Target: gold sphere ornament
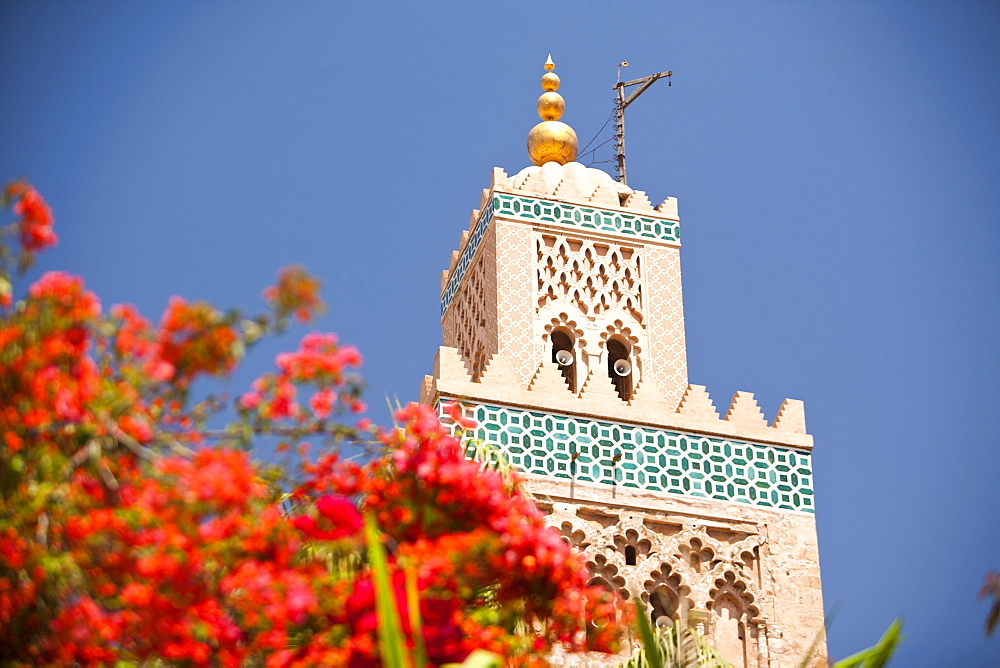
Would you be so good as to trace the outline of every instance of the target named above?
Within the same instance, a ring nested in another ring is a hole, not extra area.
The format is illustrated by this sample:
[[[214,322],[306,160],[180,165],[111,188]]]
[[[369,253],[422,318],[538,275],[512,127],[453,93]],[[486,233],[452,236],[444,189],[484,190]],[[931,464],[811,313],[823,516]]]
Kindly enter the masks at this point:
[[[546,92],[539,97],[537,103],[537,111],[539,115],[543,120],[550,121],[560,120],[565,110],[565,101],[559,93],[553,92]]]
[[[556,162],[561,165],[571,162],[576,158],[578,149],[578,140],[574,130],[568,125],[560,121],[565,109],[565,101],[559,93],[555,92],[559,87],[560,79],[553,71],[555,66],[550,53],[544,66],[546,71],[541,80],[541,86],[544,92],[537,100],[537,111],[543,122],[536,125],[529,133],[527,140],[527,149],[532,162],[539,167],[548,162]]]
[[[530,131],[527,140],[527,150],[532,161],[535,165],[540,166],[548,162],[556,162],[561,165],[571,162],[576,158],[578,147],[578,141],[575,131],[568,125],[559,121],[552,120],[539,123]]]

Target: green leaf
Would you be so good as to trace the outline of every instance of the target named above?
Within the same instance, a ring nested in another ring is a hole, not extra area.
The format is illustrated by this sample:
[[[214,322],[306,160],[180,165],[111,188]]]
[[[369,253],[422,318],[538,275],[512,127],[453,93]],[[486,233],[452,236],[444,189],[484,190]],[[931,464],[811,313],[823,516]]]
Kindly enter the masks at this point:
[[[636,611],[636,622],[639,628],[643,644],[643,653],[645,657],[646,665],[650,668],[664,668],[664,663],[660,643],[647,612],[637,596],[632,596]]]
[[[428,664],[420,614],[419,597],[417,578],[415,570],[411,565],[404,569],[407,610],[414,641],[414,653],[415,665],[422,668]]]
[[[394,595],[385,552],[381,539],[381,535],[371,515],[365,512],[364,521],[364,529],[372,571],[376,602],[376,610],[378,621],[379,650],[383,665],[387,668],[409,668],[405,639],[402,631],[400,618]]]
[[[894,652],[896,647],[902,641],[901,627],[902,623],[901,618],[897,618],[886,631],[876,645],[859,652],[833,664],[833,668],[883,668],[888,662]]]

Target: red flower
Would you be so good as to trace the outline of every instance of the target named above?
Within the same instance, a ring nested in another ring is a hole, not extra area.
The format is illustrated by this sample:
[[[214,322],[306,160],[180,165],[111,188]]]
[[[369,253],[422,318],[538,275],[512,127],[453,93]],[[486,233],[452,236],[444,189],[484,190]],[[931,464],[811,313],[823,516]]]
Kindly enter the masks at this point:
[[[334,525],[327,533],[337,534],[333,538],[349,535],[355,533],[361,529],[363,522],[362,517],[353,504],[343,497],[336,497],[328,495],[320,498],[317,502],[317,509],[320,515],[328,520]]]
[[[39,193],[32,186],[23,184],[17,189],[13,184],[6,189],[9,197],[18,198],[12,208],[13,212],[21,218],[19,222],[20,241],[25,250],[36,251],[55,245],[58,239],[52,228],[54,220],[50,208]]]
[[[292,315],[301,322],[309,322],[316,313],[321,313],[324,309],[324,305],[319,296],[319,289],[320,285],[318,279],[308,274],[305,269],[299,266],[293,266],[284,269],[280,272],[277,285],[264,289],[264,297],[275,310],[279,319],[283,320]]]

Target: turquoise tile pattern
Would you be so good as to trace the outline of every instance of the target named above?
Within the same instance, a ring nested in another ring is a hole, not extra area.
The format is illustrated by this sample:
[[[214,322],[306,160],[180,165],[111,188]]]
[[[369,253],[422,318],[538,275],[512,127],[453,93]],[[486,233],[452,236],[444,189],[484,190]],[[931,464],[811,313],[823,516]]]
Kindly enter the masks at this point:
[[[479,423],[472,436],[495,445],[518,470],[537,475],[624,487],[810,513],[814,512],[810,453],[780,446],[751,443],[732,439],[682,433],[655,428],[500,406],[464,402],[467,415]],[[447,419],[440,401],[439,411],[447,424]]]
[[[498,194],[492,199],[497,213],[525,219],[576,226],[581,228],[634,236],[675,243],[679,242],[679,222],[633,214],[555,202],[534,198],[502,194]]]
[[[503,194],[496,194],[482,212],[441,297],[441,317],[446,313],[471,262],[493,218],[497,214],[529,220],[575,226],[584,229],[622,234],[668,242],[679,243],[679,223],[646,216],[555,202],[535,198]]]

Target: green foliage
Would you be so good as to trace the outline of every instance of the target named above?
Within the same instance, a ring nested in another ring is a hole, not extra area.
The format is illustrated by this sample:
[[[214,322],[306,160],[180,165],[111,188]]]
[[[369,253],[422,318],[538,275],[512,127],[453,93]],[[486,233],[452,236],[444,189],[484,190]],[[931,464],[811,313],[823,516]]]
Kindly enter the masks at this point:
[[[646,665],[650,668],[663,668],[664,662],[660,643],[656,637],[656,632],[643,606],[638,598],[632,597],[635,603],[637,623],[643,643],[643,651],[632,661],[637,661],[636,666],[629,665],[629,668],[639,668]]]
[[[881,668],[886,665],[903,637],[901,633],[902,620],[898,617],[886,631],[876,645],[859,652],[833,664],[833,668]]]
[[[634,597],[636,608],[636,621],[643,644],[643,651],[626,663],[620,664],[618,668],[732,668],[695,630],[677,623],[670,627],[661,629],[654,628],[643,606]]]
[[[400,618],[394,597],[392,583],[388,568],[386,555],[381,536],[371,515],[366,512],[364,520],[364,529],[367,547],[373,575],[378,623],[379,650],[383,665],[387,668],[407,668],[410,664],[406,661],[407,651]]]

